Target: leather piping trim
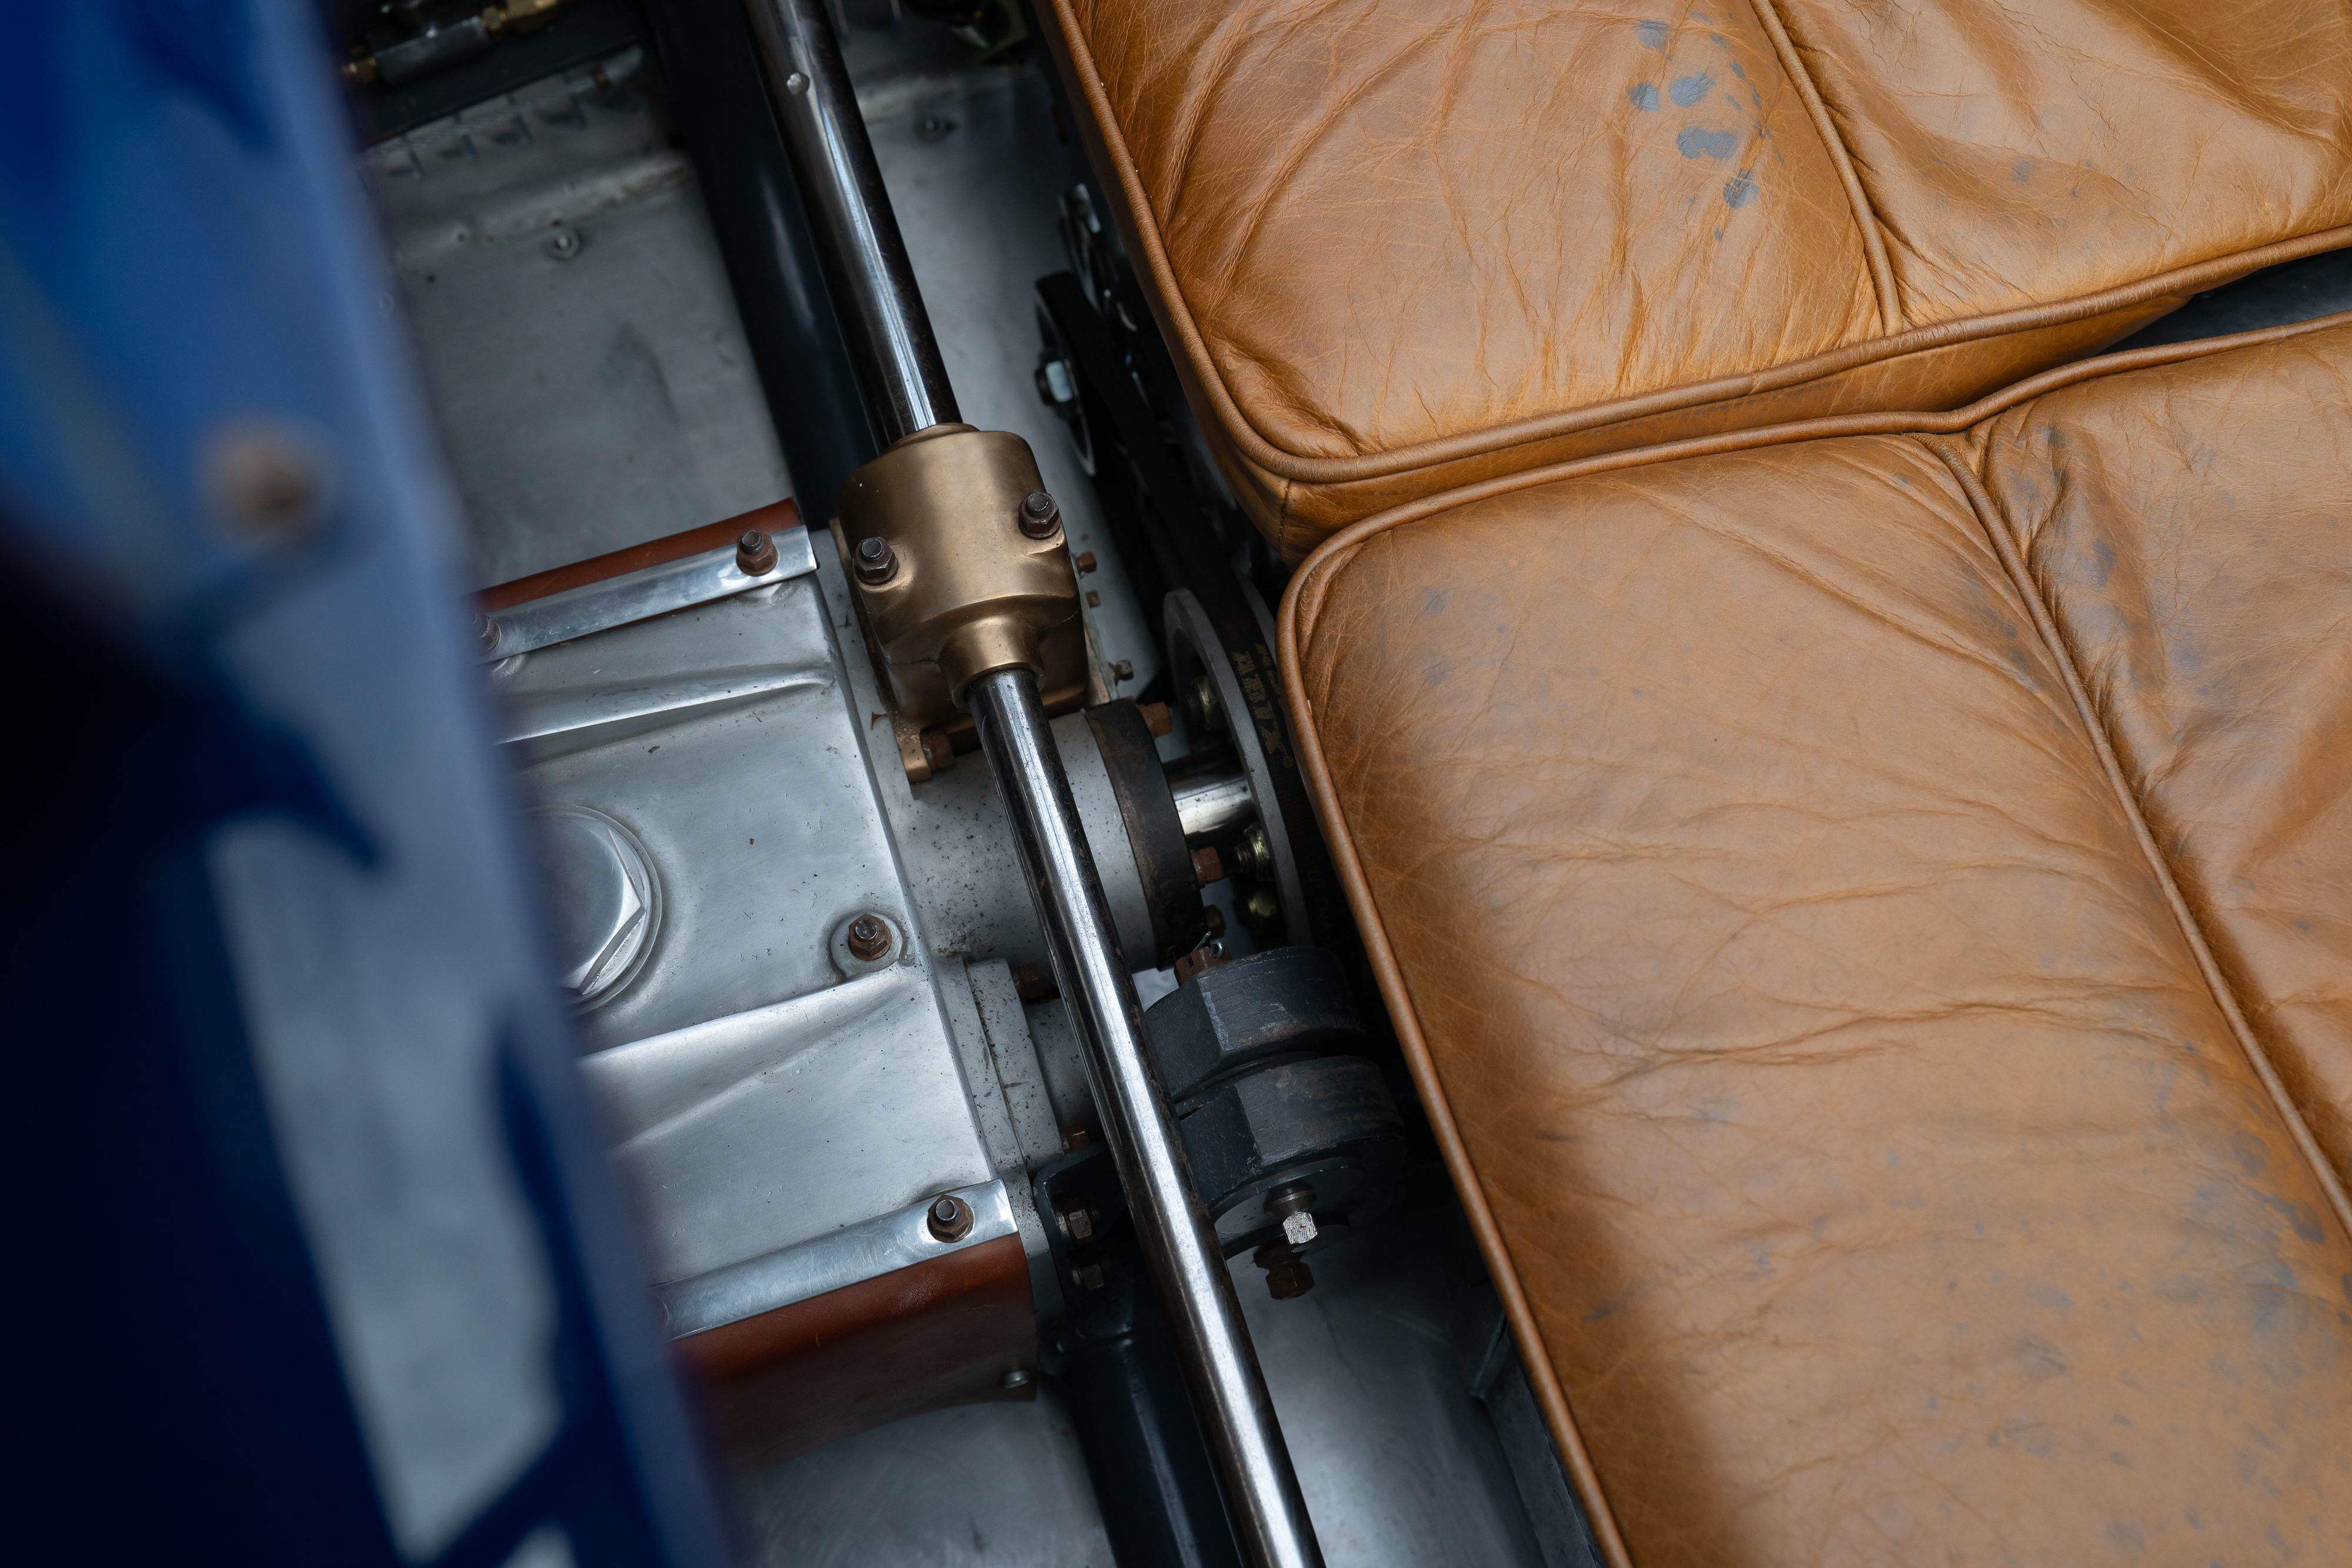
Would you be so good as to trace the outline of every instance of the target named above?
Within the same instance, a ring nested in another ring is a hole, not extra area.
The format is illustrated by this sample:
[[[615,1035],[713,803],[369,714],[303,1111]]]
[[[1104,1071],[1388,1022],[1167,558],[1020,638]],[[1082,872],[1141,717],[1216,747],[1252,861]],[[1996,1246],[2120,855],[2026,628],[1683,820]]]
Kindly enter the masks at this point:
[[[1905,317],[1881,227],[1850,152],[1835,128],[1834,120],[1779,15],[1775,0],[1752,0],[1752,9],[1779,55],[1783,68],[1799,91],[1844,186],[1856,220],[1878,298],[1883,332],[1889,336],[1903,331]]]
[[[2171,866],[2147,824],[2145,811],[2082,680],[2076,660],[2062,636],[1999,507],[1967,457],[1947,436],[1921,436],[1921,442],[1950,469],[2026,606],[2039,634],[2058,665],[2108,779],[2219,1009],[2326,1197],[2346,1236],[2352,1239],[2352,1202],[2265,1050],[2254,1033],[2211,950],[2209,941],[2180,891]]]
[[[1279,608],[1276,653],[1300,764],[1419,1095],[1496,1287],[1536,1394],[1610,1568],[1634,1566],[1454,1117],[1336,791],[1305,685],[1301,649],[1312,632],[1328,583],[1370,536],[1487,497],[1574,477],[1717,453],[1850,434],[1949,434],[2061,387],[2352,324],[2352,309],[2310,321],[2113,355],[2053,370],[1953,412],[1835,416],[1612,454],[1467,486],[1371,517],[1331,536],[1298,568]],[[2289,1122],[2308,1160],[2316,1152],[2299,1116]],[[2322,1177],[2342,1223],[2347,1222],[2339,1184]],[[2263,1079],[2275,1094],[2284,1092],[2273,1074]]]
[[[1225,434],[1244,456],[1276,477],[1308,483],[1337,483],[1385,477],[1638,417],[1774,391],[1920,351],[2081,319],[2176,293],[2195,293],[2262,267],[2352,245],[2352,224],[2221,256],[2074,298],[1926,326],[1818,353],[1803,360],[1407,445],[1347,456],[1301,455],[1276,445],[1234,402],[1189,308],[1165,253],[1156,216],[1087,37],[1074,14],[1074,0],[1051,0],[1061,58],[1066,53],[1071,84],[1085,99],[1152,281],[1153,305],[1181,348]]]

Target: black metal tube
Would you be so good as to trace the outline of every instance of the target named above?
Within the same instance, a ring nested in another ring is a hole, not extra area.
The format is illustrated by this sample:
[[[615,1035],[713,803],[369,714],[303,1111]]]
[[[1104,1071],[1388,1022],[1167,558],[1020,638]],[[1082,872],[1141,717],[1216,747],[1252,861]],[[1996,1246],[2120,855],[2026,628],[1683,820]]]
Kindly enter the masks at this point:
[[[828,282],[867,410],[885,445],[933,425],[958,420],[958,409],[824,0],[746,0],[748,16],[778,120],[817,235]]]
[[[645,18],[666,78],[670,113],[692,158],[789,475],[805,517],[822,528],[845,476],[877,455],[881,445],[872,430],[779,128],[771,106],[741,0],[660,0],[645,7]]]

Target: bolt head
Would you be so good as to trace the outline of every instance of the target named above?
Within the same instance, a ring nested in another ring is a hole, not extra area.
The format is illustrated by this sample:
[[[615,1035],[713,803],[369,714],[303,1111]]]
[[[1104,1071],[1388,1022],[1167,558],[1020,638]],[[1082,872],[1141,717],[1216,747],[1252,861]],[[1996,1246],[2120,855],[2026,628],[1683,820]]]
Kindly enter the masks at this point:
[[[1018,1390],[1028,1386],[1032,1380],[1032,1374],[1025,1369],[1014,1367],[1004,1374],[1001,1381],[1002,1386],[1007,1390]]]
[[[201,485],[214,510],[246,538],[265,548],[281,548],[300,542],[317,532],[333,499],[334,477],[331,459],[320,443],[292,426],[266,419],[232,420],[211,434],[201,455]]]
[[[971,1230],[974,1218],[971,1209],[961,1199],[951,1195],[942,1195],[932,1202],[927,1212],[926,1220],[928,1230],[939,1241],[959,1240]]]
[[[794,95],[802,95],[806,93],[810,86],[810,79],[804,73],[794,71],[787,75],[784,84],[787,91]]]
[[[849,925],[845,942],[852,956],[862,962],[869,962],[886,956],[891,949],[893,939],[888,925],[877,916],[869,914],[857,916]]]
[[[1281,918],[1280,902],[1270,889],[1260,887],[1254,890],[1243,903],[1240,911],[1246,925],[1255,931],[1273,925]]]
[[[1017,518],[1021,531],[1027,537],[1040,540],[1053,537],[1062,525],[1058,505],[1051,495],[1043,491],[1033,491],[1025,496],[1018,507]]]
[[[1294,1247],[1302,1248],[1315,1240],[1319,1233],[1314,1216],[1309,1212],[1302,1211],[1284,1216],[1282,1228],[1286,1242]]]
[[[858,542],[853,552],[855,571],[860,581],[868,585],[880,585],[891,580],[898,572],[898,561],[889,542],[880,536],[871,536]]]
[[[1082,551],[1075,558],[1074,564],[1079,574],[1090,574],[1097,570],[1098,562],[1093,551]]]
[[[486,614],[478,613],[475,617],[475,632],[481,653],[487,655],[495,652],[502,637],[502,631],[496,620]]]
[[[773,570],[777,563],[778,556],[776,547],[772,539],[761,529],[747,530],[739,539],[736,553],[736,562],[739,570],[746,576],[759,576]]]

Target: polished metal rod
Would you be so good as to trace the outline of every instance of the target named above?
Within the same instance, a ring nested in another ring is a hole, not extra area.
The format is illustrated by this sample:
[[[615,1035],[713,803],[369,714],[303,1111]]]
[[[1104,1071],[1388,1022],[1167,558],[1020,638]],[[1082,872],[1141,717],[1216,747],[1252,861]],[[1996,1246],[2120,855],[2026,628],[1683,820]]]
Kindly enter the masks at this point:
[[[965,693],[1012,821],[1058,984],[1081,1040],[1094,1094],[1147,1264],[1155,1281],[1244,1560],[1254,1568],[1320,1568],[1321,1555],[1225,1264],[1146,1048],[1141,1011],[1031,669],[1017,666],[982,674]],[[870,416],[886,443],[958,418],[950,387],[823,0],[745,0],[762,65]]]
[[[745,0],[764,76],[816,239],[860,391],[885,444],[960,416],[948,377],[825,6],[826,0]],[[832,497],[803,497],[823,507]]]
[[[1058,983],[1081,1040],[1089,1081],[1146,1261],[1155,1278],[1244,1557],[1255,1568],[1319,1568],[1322,1557],[1209,1214],[1194,1190],[1183,1147],[1148,1052],[1140,1008],[1032,672],[1017,667],[983,674],[964,698],[1002,789]]]

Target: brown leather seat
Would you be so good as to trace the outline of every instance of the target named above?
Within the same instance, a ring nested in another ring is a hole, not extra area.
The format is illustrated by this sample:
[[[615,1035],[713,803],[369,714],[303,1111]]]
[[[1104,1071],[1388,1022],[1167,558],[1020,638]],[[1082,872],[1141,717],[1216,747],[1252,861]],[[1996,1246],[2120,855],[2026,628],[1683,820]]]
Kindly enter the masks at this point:
[[[2352,239],[2352,12],[2337,0],[1685,0],[1646,7],[1550,0],[1054,0],[1049,26],[1134,256],[1205,427],[1244,504],[1289,559],[1347,522],[1447,488],[1584,455],[1831,413],[1952,407],[1991,388],[2100,348],[2196,291],[2252,267]]]
[[[1285,601],[1282,639],[1303,754],[1409,1054],[1610,1561],[1649,1568],[1734,1564],[2352,1563],[2352,1245],[2342,1176],[2352,1158],[2352,318],[2058,370],[1961,413],[1828,421],[1534,474],[1364,523],[1317,553]]]

